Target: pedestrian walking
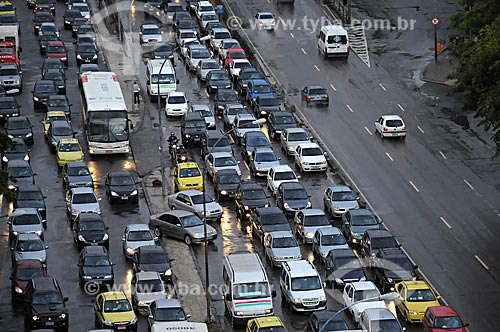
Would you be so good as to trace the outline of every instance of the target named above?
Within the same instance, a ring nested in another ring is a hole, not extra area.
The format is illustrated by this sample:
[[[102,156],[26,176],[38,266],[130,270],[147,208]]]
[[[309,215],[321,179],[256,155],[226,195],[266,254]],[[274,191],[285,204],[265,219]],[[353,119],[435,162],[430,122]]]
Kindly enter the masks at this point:
[[[218,5],[217,7],[217,11],[219,20],[222,20],[223,12],[223,7],[222,5]]]
[[[136,82],[138,81],[134,81],[133,91],[134,99],[134,103],[139,104],[140,104],[140,98],[139,96],[140,92],[140,88],[138,83]]]

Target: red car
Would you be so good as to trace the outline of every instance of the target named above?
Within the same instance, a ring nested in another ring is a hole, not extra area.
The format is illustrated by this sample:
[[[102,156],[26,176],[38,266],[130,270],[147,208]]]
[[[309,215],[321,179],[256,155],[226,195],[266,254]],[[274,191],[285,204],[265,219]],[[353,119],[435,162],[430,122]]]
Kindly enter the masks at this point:
[[[24,298],[27,285],[30,280],[34,278],[39,277],[47,276],[47,272],[43,265],[39,260],[31,259],[21,260],[16,262],[13,267],[10,279],[11,279],[11,283],[12,301],[21,300]]]
[[[234,59],[247,59],[246,53],[245,53],[244,49],[240,48],[229,48],[226,53],[225,60],[225,67],[229,69],[230,65]]]
[[[48,43],[46,53],[48,58],[57,58],[61,60],[67,68],[68,64],[68,57],[67,50],[63,42],[61,41],[52,41]]]
[[[425,313],[423,321],[424,329],[425,332],[466,332],[468,324],[464,324],[456,311],[452,307],[448,306],[431,306],[433,307],[428,307]]]
[[[46,12],[50,14],[53,18],[54,16],[54,15],[52,11],[50,5],[38,4],[33,11],[35,16],[38,13],[42,12]]]

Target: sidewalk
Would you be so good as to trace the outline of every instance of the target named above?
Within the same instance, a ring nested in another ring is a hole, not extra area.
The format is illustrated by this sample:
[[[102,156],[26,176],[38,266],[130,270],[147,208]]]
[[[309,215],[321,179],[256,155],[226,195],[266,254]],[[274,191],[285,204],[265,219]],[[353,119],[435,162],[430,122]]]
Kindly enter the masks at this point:
[[[427,82],[447,85],[448,86],[454,86],[457,80],[449,78],[454,72],[458,65],[455,59],[451,56],[447,50],[444,50],[438,57],[438,61],[429,63],[422,72],[421,76],[421,80]]]

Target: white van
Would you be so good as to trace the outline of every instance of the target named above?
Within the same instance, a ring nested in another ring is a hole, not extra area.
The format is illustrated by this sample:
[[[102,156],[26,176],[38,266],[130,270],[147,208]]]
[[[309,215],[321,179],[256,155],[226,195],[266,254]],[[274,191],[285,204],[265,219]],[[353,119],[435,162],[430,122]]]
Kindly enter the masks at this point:
[[[173,321],[171,322],[164,322],[156,323],[152,325],[150,331],[153,332],[184,332],[188,331],[193,332],[208,332],[208,328],[205,323],[201,323],[181,321],[177,322]]]
[[[318,36],[318,49],[320,53],[322,53],[325,59],[329,57],[343,57],[347,59],[349,55],[349,39],[348,35],[347,30],[340,25],[328,25],[322,27],[320,32]]]
[[[257,253],[244,253],[242,254],[231,254],[224,257],[223,266],[223,274],[224,286],[222,287],[225,306],[226,310],[230,315],[233,326],[237,325],[244,324],[251,318],[273,315],[273,307],[272,298],[276,294],[271,289],[265,269]]]
[[[146,83],[147,87],[147,91],[149,96],[152,101],[157,99],[158,93],[158,80],[159,78],[160,92],[160,97],[165,98],[171,91],[176,91],[178,82],[176,78],[175,70],[170,60],[166,59],[150,59],[147,63],[146,75],[147,79]]]

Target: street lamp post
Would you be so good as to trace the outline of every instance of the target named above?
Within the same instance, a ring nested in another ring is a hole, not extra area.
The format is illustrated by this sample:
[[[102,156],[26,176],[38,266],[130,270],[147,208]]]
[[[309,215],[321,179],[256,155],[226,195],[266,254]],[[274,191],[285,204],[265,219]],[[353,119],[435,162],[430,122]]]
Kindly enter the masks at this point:
[[[207,231],[206,208],[206,194],[205,177],[207,172],[206,169],[206,163],[207,162],[203,161],[203,174],[202,178],[203,194],[203,215],[204,233],[205,255],[205,289],[206,293],[207,319],[207,323],[211,322],[210,306],[209,283],[209,275],[208,252],[208,242]],[[237,129],[243,127],[255,124],[262,124],[266,122],[266,118],[259,118],[259,119],[234,127],[228,131],[223,133],[223,135],[219,138],[217,140],[208,152],[207,155],[210,155],[221,140],[230,134]]]
[[[319,331],[319,332],[323,332],[326,328],[329,323],[341,313],[345,311],[351,307],[357,304],[364,302],[375,301],[375,300],[382,301],[382,300],[393,301],[399,298],[399,294],[395,292],[390,292],[385,294],[360,300],[353,303],[349,305],[344,307],[340,310],[334,313],[321,327]]]

